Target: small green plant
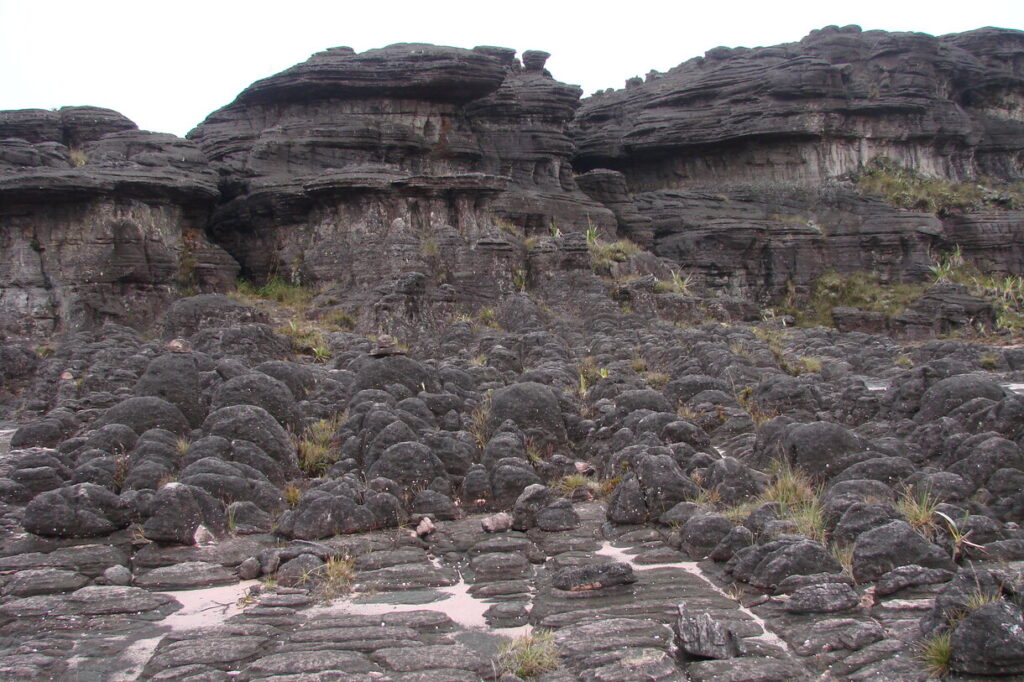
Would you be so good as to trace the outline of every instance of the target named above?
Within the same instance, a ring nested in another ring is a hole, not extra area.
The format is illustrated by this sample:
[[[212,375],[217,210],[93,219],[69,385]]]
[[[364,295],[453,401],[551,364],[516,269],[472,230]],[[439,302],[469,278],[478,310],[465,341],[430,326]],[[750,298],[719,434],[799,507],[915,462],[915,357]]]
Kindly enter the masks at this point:
[[[340,556],[329,558],[318,572],[318,582],[313,592],[313,596],[325,603],[329,603],[338,597],[348,593],[355,578],[354,559]]]
[[[999,364],[999,356],[994,353],[987,353],[979,356],[978,361],[980,366],[984,369],[992,371],[997,369]]]
[[[844,573],[853,580],[853,555],[854,545],[851,543],[841,545],[833,544],[830,549],[832,555],[842,568]]]
[[[534,680],[544,673],[558,669],[559,665],[557,649],[552,631],[538,629],[500,646],[497,663],[501,673],[510,673],[526,680]]]
[[[639,351],[634,353],[631,361],[630,366],[636,373],[645,373],[648,369],[648,365],[646,359]]]
[[[289,484],[284,490],[284,495],[286,503],[293,509],[298,506],[303,496],[303,492],[300,488],[293,484]]]
[[[825,534],[825,527],[823,509],[820,498],[821,490],[809,475],[791,465],[788,461],[783,459],[774,461],[770,468],[773,475],[770,483],[758,499],[761,503],[776,502],[780,505],[780,518],[794,522],[799,532],[810,538],[823,541]]]
[[[477,317],[480,323],[489,327],[497,327],[497,317],[494,308],[490,307],[482,307],[478,313]]]
[[[671,280],[666,281],[662,280],[657,281],[655,285],[655,293],[677,293],[689,296],[691,292],[690,288],[693,281],[692,275],[683,275],[677,271],[671,271]]]
[[[302,310],[308,307],[315,293],[311,288],[287,281],[279,276],[275,275],[267,280],[265,284],[257,287],[246,280],[239,280],[236,289],[239,294],[275,302],[283,305]]]
[[[76,147],[71,147],[69,150],[69,157],[70,165],[76,168],[84,166],[87,162],[87,154],[83,149]]]
[[[55,354],[55,350],[52,346],[46,345],[39,345],[35,350],[36,354],[41,358],[46,358],[50,357]]]
[[[987,552],[983,546],[972,542],[968,540],[971,531],[963,532],[955,521],[948,515],[936,509],[933,513],[939,517],[946,523],[946,529],[953,547],[953,559],[955,561],[962,557],[967,548],[971,548],[983,553]]]
[[[331,451],[331,442],[335,433],[346,417],[345,413],[338,413],[329,418],[317,420],[306,428],[301,438],[297,439],[295,444],[300,467],[309,477],[318,477],[323,475],[331,465],[337,461],[339,455]]]
[[[311,356],[318,362],[326,362],[333,356],[325,336],[321,330],[312,325],[292,319],[287,324],[277,328],[276,332],[289,338],[294,351],[301,354]]]
[[[641,252],[641,247],[628,240],[621,240],[610,243],[602,241],[598,238],[588,244],[591,257],[591,264],[593,269],[600,274],[610,274],[612,264],[626,262],[632,256]]]
[[[175,445],[176,451],[179,457],[184,457],[188,451],[191,445],[191,440],[187,438],[182,437],[175,440]]]
[[[802,373],[812,373],[821,372],[823,365],[821,358],[806,356],[802,356],[800,359],[803,371]]]
[[[898,366],[905,369],[911,369],[914,365],[912,358],[907,354],[904,353],[899,355],[894,359],[894,363]]]
[[[517,292],[524,293],[527,291],[528,283],[528,272],[524,269],[515,269],[512,273],[512,282],[513,286]]]
[[[927,488],[913,489],[908,487],[903,489],[897,501],[897,510],[916,531],[928,539],[932,538],[936,529],[935,516],[939,501]]]
[[[355,317],[340,307],[325,314],[321,319],[324,324],[330,327],[341,330],[350,331],[354,329],[357,325],[357,321]]]
[[[599,232],[597,226],[590,223],[585,233],[587,243],[588,247],[593,244],[596,244],[599,238]]]
[[[918,658],[929,675],[940,678],[949,672],[952,652],[952,630],[947,629],[931,636],[921,642]]]
[[[671,378],[668,374],[657,372],[648,371],[644,375],[645,380],[650,387],[656,390],[661,390],[668,384]]]
[[[473,437],[478,447],[482,450],[490,440],[491,434],[490,420],[491,416],[491,400],[490,393],[484,397],[479,406],[472,411],[470,415],[470,426],[469,431]]]
[[[559,239],[563,236],[561,231],[557,223],[556,219],[552,218],[550,225],[550,236],[555,239]]]

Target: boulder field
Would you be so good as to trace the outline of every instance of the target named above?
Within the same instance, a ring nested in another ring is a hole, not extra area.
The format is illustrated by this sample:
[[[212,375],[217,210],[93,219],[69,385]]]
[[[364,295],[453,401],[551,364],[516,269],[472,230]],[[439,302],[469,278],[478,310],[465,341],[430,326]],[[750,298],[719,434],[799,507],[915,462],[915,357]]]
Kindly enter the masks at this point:
[[[334,47],[248,88],[183,138],[143,131],[115,111],[90,107],[0,112],[0,481],[0,677],[5,679],[300,680],[894,680],[1022,678],[1024,668],[1024,351],[1021,345],[1024,32],[992,28],[942,37],[827,27],[792,45],[712,50],[677,67],[589,97],[551,77],[544,52],[402,44],[363,53]]]

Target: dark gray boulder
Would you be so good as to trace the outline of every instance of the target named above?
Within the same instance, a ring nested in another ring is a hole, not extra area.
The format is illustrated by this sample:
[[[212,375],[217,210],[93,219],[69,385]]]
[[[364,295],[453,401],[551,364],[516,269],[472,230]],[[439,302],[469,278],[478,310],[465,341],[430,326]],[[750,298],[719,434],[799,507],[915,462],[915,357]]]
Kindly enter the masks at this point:
[[[514,422],[523,432],[533,436],[538,443],[551,442],[565,443],[567,436],[559,402],[553,390],[546,385],[534,382],[522,382],[496,390],[492,395],[488,423],[493,432],[508,419]]]
[[[860,582],[872,581],[899,566],[915,564],[930,568],[936,568],[956,571],[956,565],[947,553],[939,547],[927,541],[903,520],[897,520],[867,531],[859,535],[854,546],[853,557],[853,577]]]
[[[88,537],[106,535],[127,526],[130,520],[125,506],[118,496],[106,488],[89,483],[82,483],[46,492],[36,496],[26,507],[23,524],[26,531],[39,535],[58,537]]]
[[[161,398],[153,396],[141,396],[127,399],[108,409],[96,423],[100,427],[110,424],[122,424],[127,426],[140,435],[150,429],[164,429],[176,434],[187,434],[191,428],[184,414],[176,406]]]
[[[219,436],[229,441],[244,440],[254,443],[275,462],[282,468],[284,475],[288,478],[296,477],[299,473],[295,450],[287,433],[272,415],[261,407],[250,405],[236,405],[221,408],[211,413],[203,423],[203,430],[210,435]]]
[[[556,571],[552,577],[552,585],[557,589],[576,592],[594,590],[609,587],[634,583],[636,579],[632,567],[628,564],[620,562],[567,567]]]
[[[420,443],[406,441],[389,446],[376,461],[366,469],[367,480],[379,477],[387,478],[397,482],[406,487],[427,487],[436,477],[444,477],[446,473],[444,466],[428,447]]]
[[[230,379],[219,386],[214,393],[211,402],[211,410],[215,411],[225,407],[237,405],[253,405],[264,409],[270,414],[283,426],[298,427],[297,416],[294,411],[295,405],[295,398],[286,384],[266,374],[259,372],[251,372]]]
[[[176,482],[164,486],[157,491],[150,505],[151,514],[142,527],[145,538],[158,542],[187,545],[196,544],[196,533],[200,525],[204,526],[214,535],[221,535],[228,530],[223,508],[209,493],[202,489]]]
[[[950,670],[961,673],[979,675],[994,675],[1003,676],[1024,674],[1024,616],[1018,605],[1006,600],[999,600],[970,611],[956,627],[952,634],[951,643]]]
[[[169,353],[153,359],[135,385],[134,392],[136,396],[151,396],[161,398],[178,408],[186,418],[191,428],[200,427],[208,411],[206,400],[203,394],[199,373],[194,355],[182,353]]]

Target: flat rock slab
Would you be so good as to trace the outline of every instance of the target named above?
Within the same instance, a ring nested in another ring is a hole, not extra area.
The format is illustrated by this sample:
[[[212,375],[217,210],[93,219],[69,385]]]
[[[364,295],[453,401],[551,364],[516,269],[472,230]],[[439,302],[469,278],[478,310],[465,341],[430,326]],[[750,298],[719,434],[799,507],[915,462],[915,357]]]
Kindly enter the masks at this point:
[[[237,575],[219,565],[205,562],[188,562],[179,564],[157,568],[147,572],[135,578],[135,586],[153,590],[175,590],[207,587],[234,583],[238,581]]]
[[[459,580],[456,572],[452,569],[426,564],[401,564],[358,574],[354,590],[359,591],[390,591],[413,590],[434,587],[444,587],[456,584]]]
[[[250,636],[233,636],[229,637],[206,637],[173,642],[160,647],[145,667],[144,674],[151,675],[163,670],[180,666],[202,664],[218,667],[236,667],[239,663],[254,657],[260,653],[267,642],[267,638]]]
[[[364,655],[348,651],[319,651],[293,652],[274,654],[256,660],[244,669],[237,679],[246,680],[279,675],[296,675],[322,673],[329,671],[333,673],[357,673],[380,672],[380,668]]]
[[[15,597],[24,597],[69,592],[83,587],[90,581],[87,577],[77,572],[55,568],[43,568],[20,571],[10,578],[3,587],[4,594]]]
[[[557,571],[552,578],[552,585],[560,590],[577,592],[634,583],[636,579],[632,567],[628,564],[621,562],[613,562],[604,564],[597,564],[569,567]]]
[[[180,605],[169,595],[153,593],[137,587],[119,586],[87,586],[69,594],[28,597],[12,601],[0,606],[0,616],[23,618],[37,618],[57,616],[95,616],[121,614],[147,615],[157,618],[161,618],[179,609]]]
[[[491,662],[464,646],[457,644],[451,645],[434,645],[380,649],[372,656],[392,670],[398,672],[411,672],[445,668],[470,671],[482,675],[491,672]]]

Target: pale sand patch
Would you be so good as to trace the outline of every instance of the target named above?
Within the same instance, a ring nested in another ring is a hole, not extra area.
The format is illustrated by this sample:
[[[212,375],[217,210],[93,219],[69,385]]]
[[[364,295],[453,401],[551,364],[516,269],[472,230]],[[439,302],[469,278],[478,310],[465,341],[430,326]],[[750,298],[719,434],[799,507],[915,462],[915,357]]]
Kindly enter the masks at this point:
[[[233,584],[200,589],[160,592],[173,598],[184,607],[160,621],[161,625],[169,626],[172,630],[181,631],[204,627],[219,625],[232,616],[242,612],[240,601],[246,595],[250,587],[260,584],[256,579]]]

